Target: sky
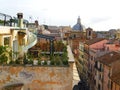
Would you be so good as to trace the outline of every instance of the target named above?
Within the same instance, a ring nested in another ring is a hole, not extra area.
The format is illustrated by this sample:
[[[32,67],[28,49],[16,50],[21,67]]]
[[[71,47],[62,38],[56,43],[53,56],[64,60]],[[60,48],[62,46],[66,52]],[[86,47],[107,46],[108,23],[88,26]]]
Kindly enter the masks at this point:
[[[0,0],[0,5],[1,3],[0,9],[0,13],[4,13],[13,16],[18,16],[16,15],[18,12],[22,12],[23,13],[23,17],[31,22],[33,22],[36,20],[40,21],[39,22],[39,24],[44,24],[58,26],[69,26],[69,24],[72,28],[77,22],[78,15],[79,17],[80,15],[82,26],[83,24],[86,28],[90,27],[94,29],[92,30],[99,31],[107,31],[110,29],[116,29],[120,28],[120,13],[119,8],[120,10],[119,0]],[[31,19],[29,18],[32,17]]]

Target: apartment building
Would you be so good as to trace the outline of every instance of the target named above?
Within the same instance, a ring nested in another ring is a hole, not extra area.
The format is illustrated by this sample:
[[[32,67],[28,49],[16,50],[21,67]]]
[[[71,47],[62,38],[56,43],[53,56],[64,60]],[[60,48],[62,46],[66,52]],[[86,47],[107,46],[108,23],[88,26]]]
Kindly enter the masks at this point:
[[[97,57],[97,61],[95,65],[96,70],[95,73],[95,90],[112,90],[112,83],[110,77],[116,73],[120,70],[120,66],[119,68],[120,64],[120,53],[118,52],[113,52],[115,51],[108,53],[98,58]]]
[[[85,42],[84,47],[84,62],[86,62],[85,65],[86,69],[84,70],[87,72],[86,75],[87,83],[88,83],[91,90],[93,90],[94,82],[93,84],[94,80],[94,67],[96,59],[94,59],[100,55],[103,55],[99,53],[103,53],[101,52],[104,47],[104,44],[108,42],[108,40],[101,38],[94,38],[96,39],[92,39]]]
[[[85,61],[84,63],[84,42],[80,42],[79,45],[79,55],[78,60],[76,60],[77,67],[80,78],[83,79],[86,73],[84,70],[85,66],[84,65]]]
[[[120,90],[120,72],[114,74],[110,77],[111,81],[111,90]]]

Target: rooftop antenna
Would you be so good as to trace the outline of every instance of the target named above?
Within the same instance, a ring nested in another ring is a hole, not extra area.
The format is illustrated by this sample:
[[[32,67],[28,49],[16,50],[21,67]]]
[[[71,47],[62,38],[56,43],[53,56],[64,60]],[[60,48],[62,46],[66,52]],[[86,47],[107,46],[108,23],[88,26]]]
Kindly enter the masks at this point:
[[[29,16],[29,20],[31,24],[32,22],[32,18],[33,20],[32,16]]]

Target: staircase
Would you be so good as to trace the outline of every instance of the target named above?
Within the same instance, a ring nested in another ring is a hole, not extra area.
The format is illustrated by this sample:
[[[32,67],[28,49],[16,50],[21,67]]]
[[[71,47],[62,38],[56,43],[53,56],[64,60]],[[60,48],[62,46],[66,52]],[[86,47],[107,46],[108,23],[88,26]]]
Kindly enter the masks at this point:
[[[28,41],[27,45],[24,46],[24,51],[26,51],[30,48],[34,46],[37,42],[37,36],[31,32],[28,32]]]

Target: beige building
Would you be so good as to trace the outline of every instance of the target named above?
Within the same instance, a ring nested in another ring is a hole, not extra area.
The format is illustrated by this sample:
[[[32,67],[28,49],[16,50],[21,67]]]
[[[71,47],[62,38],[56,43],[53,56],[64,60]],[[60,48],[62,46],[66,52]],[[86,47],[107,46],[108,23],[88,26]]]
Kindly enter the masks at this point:
[[[14,53],[18,53],[18,55],[14,55],[13,53],[13,59],[15,59],[23,57],[24,53],[26,53],[28,49],[35,45],[37,41],[37,37],[35,35],[28,31],[28,29],[23,27],[23,15],[22,13],[18,13],[18,27],[1,26],[0,27],[0,45],[4,46],[8,46],[13,52]]]

